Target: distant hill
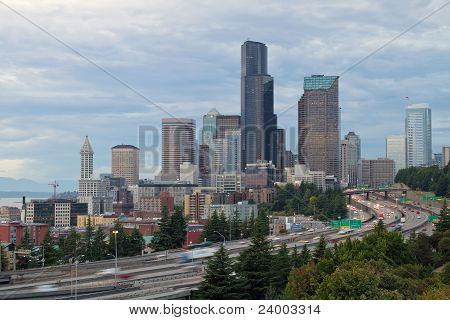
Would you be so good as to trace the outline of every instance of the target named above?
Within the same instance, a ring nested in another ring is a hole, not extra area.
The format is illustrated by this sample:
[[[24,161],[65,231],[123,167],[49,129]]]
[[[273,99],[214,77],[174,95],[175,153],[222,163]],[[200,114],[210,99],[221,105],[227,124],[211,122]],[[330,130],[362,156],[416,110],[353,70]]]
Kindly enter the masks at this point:
[[[0,192],[36,192],[48,194],[53,194],[53,188],[45,183],[39,183],[35,181],[28,179],[16,179],[5,177],[0,177]],[[60,193],[68,191],[74,191],[78,189],[78,182],[70,180],[56,180],[59,185],[57,192]]]

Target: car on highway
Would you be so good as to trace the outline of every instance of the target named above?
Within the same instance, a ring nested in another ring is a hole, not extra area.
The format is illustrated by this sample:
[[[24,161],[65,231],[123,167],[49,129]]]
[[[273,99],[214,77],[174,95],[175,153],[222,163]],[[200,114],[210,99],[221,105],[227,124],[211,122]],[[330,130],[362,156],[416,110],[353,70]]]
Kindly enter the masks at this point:
[[[238,242],[241,244],[247,244],[247,242],[243,241]]]
[[[53,292],[58,290],[57,286],[53,284],[48,284],[44,285],[36,286],[33,291],[36,292]]]
[[[318,237],[314,237],[313,240],[319,240],[320,238],[320,236],[316,236]]]
[[[307,230],[307,232],[314,232],[314,229],[310,228],[312,229]]]
[[[299,240],[298,243],[306,244],[310,242],[307,240]]]
[[[98,275],[110,275],[115,274],[116,270],[115,268],[106,268],[108,269],[104,269],[96,273]],[[120,270],[120,268],[117,268],[117,272],[121,271]]]
[[[421,219],[421,216],[419,215],[416,216],[417,219]]]

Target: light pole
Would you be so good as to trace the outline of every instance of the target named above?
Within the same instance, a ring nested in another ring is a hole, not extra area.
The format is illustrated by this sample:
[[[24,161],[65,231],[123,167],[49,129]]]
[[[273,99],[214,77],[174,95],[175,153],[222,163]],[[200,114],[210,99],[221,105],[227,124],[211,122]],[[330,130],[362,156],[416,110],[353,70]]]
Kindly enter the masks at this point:
[[[118,261],[117,242],[117,238],[118,230],[113,230],[112,233],[114,235],[115,241],[115,271],[114,275],[115,285],[117,285],[117,265]]]
[[[78,275],[77,269],[78,265],[78,260],[75,260],[75,291],[74,289],[75,295],[75,300],[77,300],[77,293],[78,277],[77,279]]]
[[[220,232],[216,231],[213,232],[216,233],[220,235],[223,239],[223,244],[225,247],[225,243],[226,239],[225,236],[223,236]]]

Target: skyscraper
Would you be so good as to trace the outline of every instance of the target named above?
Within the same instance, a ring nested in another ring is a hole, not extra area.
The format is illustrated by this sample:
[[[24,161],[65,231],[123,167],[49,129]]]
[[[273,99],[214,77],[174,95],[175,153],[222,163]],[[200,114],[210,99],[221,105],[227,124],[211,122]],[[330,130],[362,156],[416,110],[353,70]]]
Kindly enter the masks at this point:
[[[225,135],[227,131],[232,130],[240,130],[241,126],[241,117],[238,115],[218,115],[217,118],[216,122],[217,126],[217,138],[221,139],[225,138]]]
[[[241,132],[239,128],[234,130],[227,130],[225,133],[225,152],[224,156],[225,166],[225,172],[241,172]]]
[[[278,128],[276,134],[276,167],[277,172],[276,176],[276,180],[278,181],[282,181],[283,179],[284,171],[286,164],[286,139],[285,130],[280,128]]]
[[[407,167],[431,166],[432,142],[431,115],[431,110],[428,104],[424,103],[419,104],[415,104],[409,105],[406,109],[405,134],[406,136],[406,159]]]
[[[208,113],[203,116],[202,139],[202,143],[203,145],[207,145],[211,148],[213,141],[217,136],[217,117],[221,114],[214,108],[208,112]]]
[[[195,155],[194,140],[195,142],[195,120],[191,119],[175,118],[164,118],[162,121],[162,166],[161,179],[167,181],[179,180],[180,176],[180,165],[184,162],[195,163],[194,159]]]
[[[450,146],[443,146],[442,149],[442,159],[440,164],[441,168],[443,168],[447,166],[449,164],[450,160]]]
[[[112,175],[117,178],[121,177],[125,179],[127,185],[137,185],[139,182],[139,148],[131,145],[118,145],[112,148]]]
[[[276,162],[276,150],[275,146],[276,136],[277,118],[274,112],[273,87],[273,79],[267,72],[267,48],[265,44],[259,42],[247,41],[241,46],[241,115],[242,149],[242,168],[245,168],[246,164],[253,164],[263,160]]]
[[[339,155],[340,141],[340,116],[338,86],[338,76],[311,75],[313,76],[304,78],[304,93],[298,103],[298,156],[299,164],[306,164],[310,171],[323,171],[328,175],[332,175],[340,180],[340,159]]]
[[[361,159],[361,141],[359,136],[352,131],[351,131],[344,137],[347,142],[347,170],[346,174],[348,175],[348,184],[355,187],[358,183],[358,163]],[[340,174],[343,175],[343,173]]]
[[[395,135],[393,136],[388,136],[386,139],[386,158],[394,161],[394,175],[396,175],[399,170],[406,168],[406,139],[404,135]]]
[[[92,178],[93,170],[93,155],[94,153],[89,140],[87,135],[80,151],[81,167],[80,165],[81,170],[80,177],[81,180],[91,179]]]

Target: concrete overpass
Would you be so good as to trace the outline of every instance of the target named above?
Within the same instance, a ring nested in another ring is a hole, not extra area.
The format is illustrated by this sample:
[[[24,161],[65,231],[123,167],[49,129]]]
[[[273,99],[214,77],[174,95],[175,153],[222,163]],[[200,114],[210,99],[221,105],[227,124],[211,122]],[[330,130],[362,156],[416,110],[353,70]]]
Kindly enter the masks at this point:
[[[347,195],[347,202],[351,204],[351,196],[357,194],[365,194],[366,196],[366,200],[369,200],[369,195],[372,193],[384,193],[384,198],[387,199],[390,192],[402,192],[402,196],[406,196],[407,188],[397,188],[393,187],[395,188],[379,188],[359,189],[348,189],[343,192],[346,197]]]

